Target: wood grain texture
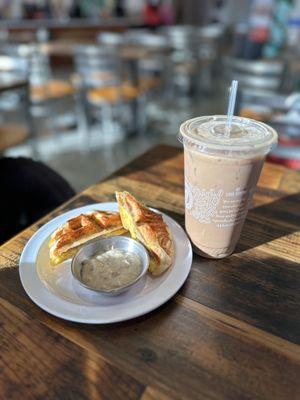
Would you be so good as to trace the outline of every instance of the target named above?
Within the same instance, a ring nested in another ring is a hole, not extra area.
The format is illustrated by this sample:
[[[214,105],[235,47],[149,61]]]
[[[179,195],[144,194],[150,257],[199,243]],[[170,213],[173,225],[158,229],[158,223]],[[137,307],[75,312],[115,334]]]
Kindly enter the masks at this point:
[[[18,263],[21,252],[28,239],[42,224],[66,210],[94,202],[113,200],[115,190],[127,189],[149,205],[166,212],[180,223],[184,225],[183,158],[180,149],[160,145],[99,184],[94,185],[30,228],[21,233],[0,248],[1,346],[0,368],[5,372],[1,375],[0,397],[14,399],[22,394],[24,398],[110,398],[140,398],[144,400],[161,399],[298,399],[300,391],[299,375],[300,371],[300,292],[299,250],[300,240],[300,174],[282,167],[270,164],[265,166],[235,254],[225,260],[208,260],[195,256],[190,276],[178,295],[157,310],[143,317],[124,323],[107,326],[84,326],[60,320],[47,314],[34,305],[23,291],[18,276]]]
[[[30,319],[26,314],[1,299],[0,316],[2,322],[1,327],[0,359],[1,377],[0,396],[4,399],[29,399],[33,398],[54,399],[86,399],[95,398],[138,399],[144,391],[144,387],[133,378],[109,364],[94,353],[85,350],[76,346],[37,321]]]

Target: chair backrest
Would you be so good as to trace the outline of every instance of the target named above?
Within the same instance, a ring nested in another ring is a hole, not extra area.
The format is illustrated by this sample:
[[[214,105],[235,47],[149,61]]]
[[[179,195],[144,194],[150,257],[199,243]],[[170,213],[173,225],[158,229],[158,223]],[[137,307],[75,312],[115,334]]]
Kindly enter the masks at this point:
[[[106,46],[117,47],[122,45],[124,41],[124,35],[120,34],[122,33],[112,32],[102,32],[97,35],[97,42],[102,45]]]
[[[170,48],[168,39],[165,35],[144,31],[134,37],[132,37],[131,42],[132,45],[138,47],[143,51],[144,55],[139,61],[139,69],[140,73],[144,75],[150,74],[154,74],[162,72],[166,65],[165,62],[166,61],[164,56],[168,56],[168,51]]]
[[[106,46],[94,45],[80,45],[75,47],[74,55],[75,67],[77,74],[80,76],[82,84],[87,88],[96,87],[119,86],[120,82],[120,63],[117,51]]]
[[[168,38],[170,42],[170,43],[174,50],[183,51],[190,48],[192,43],[193,36],[195,32],[195,27],[186,25],[181,25],[183,26],[172,26],[164,28],[163,31]]]
[[[124,34],[124,43],[129,44],[134,44],[139,36],[150,33],[152,32],[149,29],[145,28],[139,28],[137,29],[128,29]]]
[[[125,41],[127,38],[127,42],[132,44],[135,45],[143,46],[147,49],[152,50],[161,50],[168,49],[169,47],[169,41],[167,37],[165,35],[144,31],[139,32],[134,35],[134,31],[132,32],[131,32],[129,36],[125,37]]]
[[[197,57],[199,61],[213,61],[217,59],[220,51],[220,45],[225,29],[224,25],[218,24],[211,24],[196,29],[194,36],[193,43]]]
[[[226,72],[230,79],[238,79],[241,88],[248,89],[252,91],[269,91],[276,92],[280,89],[285,67],[283,61],[263,60],[247,60],[232,58],[226,58],[225,61]]]
[[[27,76],[28,70],[28,64],[26,60],[18,56],[14,57],[6,55],[0,55],[0,72],[14,75],[14,74],[23,76]]]
[[[195,59],[196,57],[194,45],[194,37],[196,30],[196,28],[192,26],[185,26],[172,26],[163,28],[162,31],[167,37],[169,41],[170,45],[172,49],[172,59],[174,63],[182,63],[189,62]]]
[[[41,85],[45,83],[51,79],[51,71],[49,59],[48,55],[44,52],[41,51],[38,45],[23,45],[12,45],[6,46],[4,52],[10,57],[15,59],[27,70],[27,74],[31,85]]]

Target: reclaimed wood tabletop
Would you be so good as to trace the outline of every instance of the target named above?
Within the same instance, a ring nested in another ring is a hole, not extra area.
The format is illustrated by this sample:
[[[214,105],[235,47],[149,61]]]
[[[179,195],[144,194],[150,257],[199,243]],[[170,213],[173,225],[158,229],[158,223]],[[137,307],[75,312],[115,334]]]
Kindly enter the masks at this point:
[[[190,275],[178,294],[158,309],[142,317],[123,323],[108,325],[85,325],[68,322],[50,315],[39,308],[27,297],[21,285],[18,273],[18,263],[22,249],[34,232],[47,221],[69,209],[95,202],[114,200],[114,190],[128,190],[149,205],[158,208],[184,225],[183,156],[181,149],[159,145],[102,182],[91,187],[0,247],[0,324],[1,330],[0,349],[0,397],[4,399],[135,399],[151,400],[162,399],[299,399],[300,393],[300,295],[299,291],[300,283],[300,173],[266,162],[237,249],[228,259],[208,260],[195,255]]]

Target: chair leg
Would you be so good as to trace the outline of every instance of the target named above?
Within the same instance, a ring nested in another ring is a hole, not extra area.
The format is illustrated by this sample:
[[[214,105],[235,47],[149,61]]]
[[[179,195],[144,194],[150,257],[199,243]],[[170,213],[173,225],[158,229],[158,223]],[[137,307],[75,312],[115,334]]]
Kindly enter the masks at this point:
[[[112,106],[109,104],[103,104],[101,107],[101,123],[104,140],[109,136],[110,136],[115,133],[115,129],[113,117],[113,113]]]
[[[33,117],[31,112],[30,93],[30,89],[28,84],[25,89],[24,102],[24,109],[25,117],[30,134],[30,141],[32,157],[35,159],[39,159],[39,154],[37,142],[37,133]]]
[[[60,138],[60,136],[55,126],[55,117],[56,119],[58,109],[56,101],[50,99],[46,101],[45,108],[46,106],[48,111],[47,116],[47,125],[50,129],[51,134],[55,136],[57,142]]]
[[[142,94],[137,100],[137,108],[136,117],[135,115],[137,122],[137,131],[140,135],[144,136],[146,132],[147,124],[147,113],[146,106],[147,102],[146,98],[146,94]]]
[[[82,152],[87,153],[90,151],[91,119],[90,110],[85,97],[85,93],[80,93],[76,95],[75,100],[77,119],[79,139],[79,147]]]

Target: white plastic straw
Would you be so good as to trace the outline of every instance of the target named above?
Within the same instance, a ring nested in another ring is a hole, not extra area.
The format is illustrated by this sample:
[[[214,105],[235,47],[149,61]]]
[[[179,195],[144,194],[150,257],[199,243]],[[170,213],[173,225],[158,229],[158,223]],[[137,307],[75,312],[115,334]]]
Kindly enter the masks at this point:
[[[237,80],[233,80],[231,84],[230,92],[229,97],[229,101],[227,115],[226,128],[225,132],[225,136],[228,137],[230,136],[232,121],[233,116],[235,107],[237,90],[238,86],[238,82]]]

